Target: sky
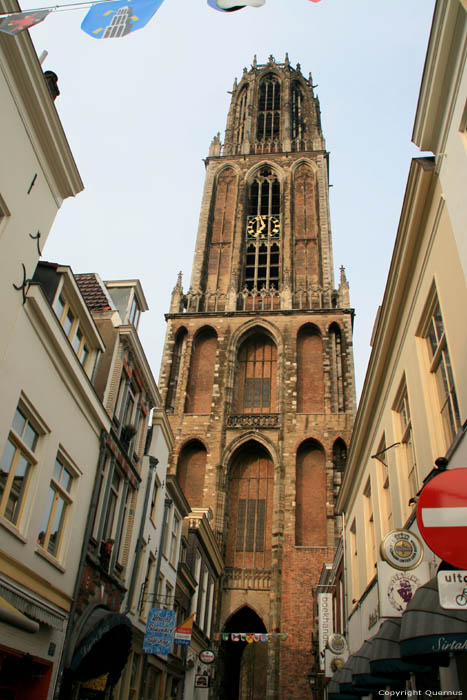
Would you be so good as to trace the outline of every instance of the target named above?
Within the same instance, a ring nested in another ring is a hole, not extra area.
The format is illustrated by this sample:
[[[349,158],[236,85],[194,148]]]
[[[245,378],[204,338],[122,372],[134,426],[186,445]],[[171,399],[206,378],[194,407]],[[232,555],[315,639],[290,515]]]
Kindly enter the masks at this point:
[[[30,32],[38,53],[49,51],[42,68],[58,73],[60,94],[55,103],[86,189],[76,197],[63,202],[43,252],[43,259],[70,265],[75,273],[96,272],[105,280],[140,278],[150,310],[141,317],[139,335],[157,381],[171,293],[181,270],[185,291],[189,286],[204,178],[204,162],[212,137],[219,131],[223,138],[232,85],[257,54],[258,63],[266,63],[271,54],[281,63],[287,51],[293,67],[299,62],[306,78],[311,71],[321,110],[323,131],[330,157],[330,204],[335,276],[338,282],[339,266],[344,265],[350,285],[351,305],[355,308],[354,349],[357,389],[360,394],[369,356],[371,332],[385,286],[411,159],[421,154],[410,141],[435,0],[323,0],[317,4],[306,0],[267,0],[262,8],[246,8],[234,13],[216,12],[203,0],[165,0],[147,27],[121,39],[95,40],[79,29],[87,10],[55,12]],[[22,9],[37,8],[41,3],[27,0]]]

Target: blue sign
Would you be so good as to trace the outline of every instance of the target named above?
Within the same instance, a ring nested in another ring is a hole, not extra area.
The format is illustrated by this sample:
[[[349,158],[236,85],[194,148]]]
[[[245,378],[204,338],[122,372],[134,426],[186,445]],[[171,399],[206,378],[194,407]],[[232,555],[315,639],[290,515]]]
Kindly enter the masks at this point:
[[[164,655],[169,654],[172,648],[174,638],[175,624],[175,612],[171,610],[152,608],[149,612],[144,640],[143,649],[145,653]]]

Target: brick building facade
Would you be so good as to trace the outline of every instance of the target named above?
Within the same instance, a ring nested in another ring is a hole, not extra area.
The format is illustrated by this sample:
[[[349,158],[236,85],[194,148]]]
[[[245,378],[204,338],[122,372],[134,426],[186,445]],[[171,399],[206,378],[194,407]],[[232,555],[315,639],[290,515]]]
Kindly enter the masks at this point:
[[[223,146],[218,133],[210,145],[190,289],[184,293],[180,275],[172,295],[159,387],[175,436],[171,465],[192,507],[210,507],[214,515],[212,526],[222,546],[226,566],[218,608],[217,631],[286,633],[288,638],[276,636],[268,642],[267,698],[294,700],[309,696],[308,676],[312,667],[312,588],[318,581],[323,561],[331,561],[336,541],[334,501],[345,460],[355,408],[352,332],[353,312],[343,267],[337,287],[334,282],[328,194],[328,156],[321,128],[319,103],[311,81],[288,62],[279,63],[271,56],[265,65],[253,64],[234,85]],[[257,690],[246,695],[239,683],[242,651],[246,643],[220,642],[216,698],[264,698],[264,686],[258,674]],[[249,670],[257,657],[258,669],[263,665],[264,649],[248,652]]]

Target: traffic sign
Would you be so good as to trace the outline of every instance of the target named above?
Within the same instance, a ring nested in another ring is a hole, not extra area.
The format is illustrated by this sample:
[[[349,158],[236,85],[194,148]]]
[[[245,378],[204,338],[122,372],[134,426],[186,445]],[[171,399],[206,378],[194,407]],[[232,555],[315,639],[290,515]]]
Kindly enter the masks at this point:
[[[417,506],[417,521],[421,536],[428,546],[442,559],[452,565],[462,569],[467,569],[467,469],[453,469],[442,472],[428,482],[421,492]]]

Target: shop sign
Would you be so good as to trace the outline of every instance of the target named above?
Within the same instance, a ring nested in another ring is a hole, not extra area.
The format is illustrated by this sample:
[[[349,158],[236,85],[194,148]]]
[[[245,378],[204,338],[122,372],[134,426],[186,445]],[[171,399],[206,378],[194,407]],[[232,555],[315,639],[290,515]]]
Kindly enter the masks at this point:
[[[377,566],[378,576],[378,590],[380,611],[380,617],[401,617],[416,590],[430,579],[429,567],[426,562],[422,562],[416,569],[405,571],[395,569],[385,562],[378,562]]]
[[[210,664],[214,663],[216,657],[214,652],[213,651],[209,649],[205,649],[200,652],[198,657],[201,662],[205,664]]]
[[[467,611],[467,570],[452,570],[450,571],[440,571],[437,576],[439,595],[440,606],[445,609],[455,609]]]
[[[341,670],[348,658],[348,648],[341,654],[337,655],[329,649],[325,649],[325,678],[331,678],[337,671]]]
[[[332,594],[328,593],[320,593],[318,596],[318,633],[319,649],[320,669],[324,671],[325,665],[324,653],[329,636],[333,629],[332,598]]]
[[[194,687],[197,688],[209,688],[210,686],[210,677],[206,675],[196,675],[195,678],[195,683]]]
[[[347,643],[345,638],[342,634],[338,633],[331,633],[328,638],[327,645],[330,651],[334,654],[340,655],[344,653],[347,649]]]
[[[143,648],[145,653],[165,655],[169,654],[172,648],[174,638],[175,620],[175,612],[171,610],[152,608],[149,612],[144,640]]]
[[[402,570],[410,570],[416,568],[421,562],[423,558],[423,547],[422,543],[418,537],[410,531],[402,529],[398,529],[390,532],[383,539],[380,549],[382,558],[393,567]]]

